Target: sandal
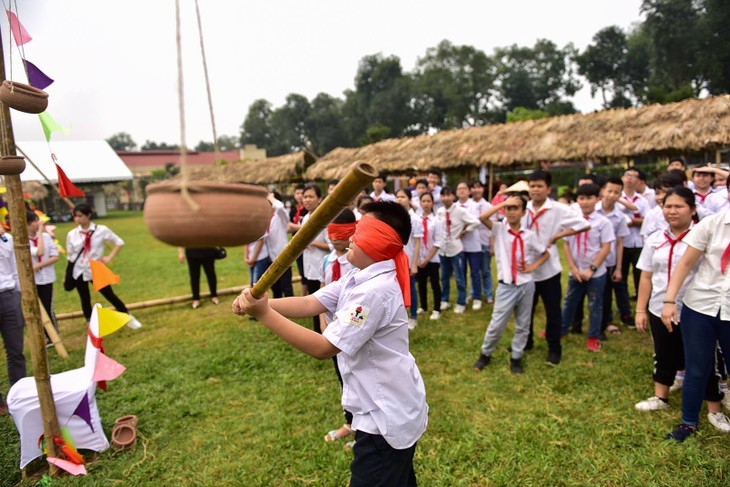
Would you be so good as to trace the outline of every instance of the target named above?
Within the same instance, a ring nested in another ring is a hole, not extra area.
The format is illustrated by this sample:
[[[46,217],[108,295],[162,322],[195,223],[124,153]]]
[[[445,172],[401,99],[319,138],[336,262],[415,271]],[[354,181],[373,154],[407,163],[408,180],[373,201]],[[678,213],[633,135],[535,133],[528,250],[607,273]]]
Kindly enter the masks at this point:
[[[621,333],[621,331],[619,327],[615,325],[611,324],[606,328],[606,332],[610,333],[611,334],[617,335]]]
[[[192,309],[198,309],[200,307],[201,303],[199,300],[194,300],[192,303]]]
[[[353,431],[349,425],[344,424],[338,429],[329,431],[324,437],[324,442],[335,442],[345,437],[353,434]],[[346,429],[346,433],[339,433],[337,432],[343,429]]]
[[[216,305],[220,304],[220,301],[218,297],[212,297],[211,300],[212,303]]]
[[[347,442],[343,445],[343,449],[346,451],[352,451],[354,448],[356,441],[354,440]]]

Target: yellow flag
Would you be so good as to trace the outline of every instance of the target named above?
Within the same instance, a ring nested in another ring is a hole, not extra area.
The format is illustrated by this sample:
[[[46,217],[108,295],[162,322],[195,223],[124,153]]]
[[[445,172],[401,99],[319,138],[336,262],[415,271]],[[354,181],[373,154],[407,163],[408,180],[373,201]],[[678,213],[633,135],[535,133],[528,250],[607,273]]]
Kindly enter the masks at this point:
[[[101,337],[112,334],[125,325],[130,320],[130,316],[127,314],[99,307],[98,312],[99,332]]]
[[[120,276],[113,273],[104,263],[92,259],[90,262],[94,292],[99,292],[99,290],[109,285],[120,283]]]

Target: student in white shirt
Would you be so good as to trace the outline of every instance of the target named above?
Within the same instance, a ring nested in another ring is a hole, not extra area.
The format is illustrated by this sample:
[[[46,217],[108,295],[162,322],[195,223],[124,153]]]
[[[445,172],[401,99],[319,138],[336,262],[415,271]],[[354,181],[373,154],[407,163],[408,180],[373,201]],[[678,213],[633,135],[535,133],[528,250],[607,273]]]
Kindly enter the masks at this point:
[[[622,278],[627,284],[628,290],[629,268],[633,266],[633,276],[634,290],[637,291],[640,275],[640,271],[635,267],[643,246],[643,239],[640,232],[643,220],[649,210],[649,206],[646,200],[637,192],[637,188],[639,179],[639,173],[636,168],[630,167],[624,173],[622,177],[624,188],[622,199],[627,203],[636,206],[637,210],[633,210],[630,205],[624,204],[623,211],[630,220],[628,224],[630,233],[624,240],[624,257],[621,270]]]
[[[414,329],[417,325],[418,303],[416,288],[416,277],[418,269],[418,263],[417,259],[421,252],[421,248],[423,233],[423,228],[421,220],[410,206],[410,203],[412,198],[410,190],[406,188],[401,188],[396,193],[396,201],[408,211],[411,219],[411,233],[407,244],[405,245],[404,250],[409,259],[410,267],[411,302],[409,324],[409,329]]]
[[[442,294],[439,275],[440,263],[439,251],[442,244],[443,230],[433,210],[433,195],[426,191],[421,198],[423,236],[420,256],[418,262],[417,278],[419,291],[419,302],[424,312],[428,310],[427,289],[427,282],[431,283],[434,307],[429,319],[434,320],[440,319],[441,304]]]
[[[24,321],[21,304],[21,296],[15,257],[13,237],[5,232],[4,228],[0,224],[0,330],[5,350],[9,387],[22,378],[26,377],[26,361],[23,353],[24,341]],[[0,417],[8,411],[0,393]]]
[[[392,194],[387,191],[386,182],[386,177],[381,174],[372,181],[373,190],[370,194],[370,196],[375,202],[382,201],[395,201],[396,197]]]
[[[441,200],[441,192],[442,188],[441,183],[442,173],[439,169],[435,168],[431,168],[428,170],[427,177],[428,187],[433,197],[434,201],[434,211],[437,211],[444,206]]]
[[[437,217],[443,230],[443,245],[440,250],[442,301],[440,306],[442,311],[449,308],[450,280],[453,273],[455,277],[457,288],[457,303],[453,311],[458,314],[463,313],[466,308],[466,289],[465,272],[460,255],[463,251],[462,238],[466,233],[474,231],[480,224],[479,220],[466,210],[455,203],[453,190],[446,186],[441,189],[441,199],[444,206],[437,211]]]
[[[637,190],[636,188],[637,193],[641,195],[647,202],[649,206],[649,210],[656,207],[657,203],[655,197],[655,192],[652,187],[647,186],[647,176],[645,172],[637,168],[638,175]]]
[[[80,299],[83,312],[87,322],[91,318],[92,308],[91,299],[88,284],[92,279],[90,260],[97,260],[104,264],[110,263],[124,245],[124,241],[105,225],[97,225],[91,221],[92,209],[88,203],[78,203],[73,210],[74,220],[77,226],[68,232],[66,239],[67,259],[74,261],[73,276],[75,280],[75,286]],[[141,325],[137,319],[129,313],[123,301],[115,295],[110,284],[99,291],[119,312],[127,313],[131,316],[127,326],[133,329],[141,328]],[[104,255],[107,242],[113,246],[107,255]]]
[[[265,295],[255,300],[248,288],[234,301],[233,308],[235,314],[249,313],[292,346],[318,359],[324,359],[337,355],[344,385],[342,399],[343,406],[353,414],[352,428],[357,432],[351,471],[350,486],[386,485],[416,485],[413,457],[418,440],[426,429],[428,416],[424,384],[415,361],[408,349],[407,308],[410,304],[409,264],[402,247],[410,236],[410,216],[400,205],[387,202],[375,202],[363,207],[368,213],[359,221],[347,255],[351,264],[360,270],[351,272],[310,296],[286,298],[269,301]],[[333,313],[336,318],[320,336],[285,317],[301,318],[327,311]]]
[[[53,284],[56,280],[56,274],[54,265],[59,259],[58,249],[52,237],[44,231],[44,225],[37,214],[31,211],[26,212],[30,250],[33,266],[35,282],[38,296],[56,331],[58,331],[58,326],[53,306]],[[46,343],[51,344],[50,339],[46,333]]]
[[[701,406],[706,387],[707,379],[713,368],[716,344],[723,350],[730,350],[730,212],[726,211],[702,219],[684,240],[688,247],[671,276],[663,304],[661,316],[663,324],[670,330],[680,321],[676,305],[679,290],[698,261],[699,266],[684,295],[681,313],[682,335],[685,352],[685,376],[682,392],[682,423],[665,437],[680,442],[697,431]]]
[[[697,205],[701,207],[705,206],[706,199],[714,192],[713,186],[715,174],[714,168],[703,166],[696,166],[692,172],[692,178],[695,188],[694,193],[695,193]]]
[[[272,207],[272,214],[265,240],[265,244],[269,255],[269,259],[273,262],[283,250],[288,242],[288,236],[287,231],[289,220],[289,216],[278,192],[272,192],[268,194],[268,199]],[[274,298],[289,296],[293,296],[292,275],[292,269],[290,265],[277,281],[271,287]]]
[[[496,298],[491,320],[485,334],[480,354],[474,365],[475,371],[480,371],[488,364],[513,312],[515,316],[515,331],[511,346],[510,368],[512,373],[523,373],[522,358],[527,341],[535,285],[531,274],[551,257],[546,246],[542,244],[534,232],[522,228],[521,223],[527,204],[527,199],[522,196],[510,196],[505,200],[480,215],[480,221],[493,232],[499,282],[496,292]],[[501,222],[495,222],[490,218],[500,210],[504,210],[505,219]]]
[[[644,218],[640,232],[641,236],[645,239],[650,235],[658,230],[662,231],[667,230],[669,226],[666,220],[661,206],[667,191],[676,187],[684,187],[684,183],[677,171],[671,171],[658,176],[654,182],[655,197],[657,202],[657,206],[651,209]]]
[[[323,279],[322,272],[324,260],[332,249],[326,230],[324,228],[303,252],[303,258],[304,276],[307,280],[308,292],[313,293],[321,287],[321,283]],[[320,188],[316,185],[311,183],[306,185],[303,194],[303,204],[308,213],[303,219],[302,224],[306,224],[310,216],[314,212],[321,202],[322,196]],[[321,333],[319,314],[313,317],[313,328],[317,333]]]
[[[420,205],[420,199],[423,194],[429,191],[428,187],[428,183],[426,179],[417,179],[415,187],[415,191],[411,200],[411,206],[419,217],[422,215],[422,209]]]
[[[482,258],[481,251],[482,246],[479,231],[476,229],[472,231],[465,233],[461,240],[463,248],[461,255],[461,266],[464,270],[465,276],[468,268],[471,279],[471,297],[473,301],[472,309],[477,310],[481,309],[482,280],[481,271]],[[461,207],[471,214],[477,219],[481,213],[475,201],[470,198],[471,194],[470,187],[466,181],[459,181],[456,186],[456,195],[458,200],[455,204]],[[481,223],[477,228],[482,227]]]
[[[479,225],[477,229],[480,245],[480,255],[481,265],[480,270],[482,282],[482,288],[487,304],[494,304],[492,273],[491,270],[491,253],[490,249],[491,231],[484,225]],[[475,205],[476,209],[476,214],[480,215],[492,207],[491,203],[487,202],[484,196],[484,187],[480,180],[474,180],[470,182],[471,198]]]
[[[584,217],[589,223],[591,228],[587,231],[563,239],[564,253],[571,272],[562,317],[562,333],[566,335],[579,303],[584,296],[588,297],[589,317],[589,326],[586,346],[589,351],[597,352],[601,350],[600,334],[603,309],[603,292],[607,275],[605,260],[610,252],[611,244],[615,239],[612,223],[594,210],[599,200],[600,188],[595,184],[581,185],[575,193]]]

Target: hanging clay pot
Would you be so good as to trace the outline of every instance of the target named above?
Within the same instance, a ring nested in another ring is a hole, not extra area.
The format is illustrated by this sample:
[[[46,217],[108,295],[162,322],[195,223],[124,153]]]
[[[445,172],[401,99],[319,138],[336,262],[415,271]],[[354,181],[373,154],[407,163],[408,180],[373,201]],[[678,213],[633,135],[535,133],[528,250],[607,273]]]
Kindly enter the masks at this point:
[[[21,112],[38,114],[46,110],[48,103],[48,93],[29,85],[7,80],[5,80],[0,87],[0,101],[12,108]]]
[[[0,175],[19,175],[24,171],[26,166],[24,157],[18,156],[2,156],[0,159]]]
[[[148,185],[144,210],[144,221],[154,237],[171,245],[191,248],[225,246],[232,247],[254,242],[266,232],[271,216],[271,206],[267,199],[268,191],[260,186],[236,183],[224,183],[208,181],[195,181],[188,184],[188,190],[191,197],[200,207],[197,211],[192,209],[181,193],[181,181],[174,181]]]

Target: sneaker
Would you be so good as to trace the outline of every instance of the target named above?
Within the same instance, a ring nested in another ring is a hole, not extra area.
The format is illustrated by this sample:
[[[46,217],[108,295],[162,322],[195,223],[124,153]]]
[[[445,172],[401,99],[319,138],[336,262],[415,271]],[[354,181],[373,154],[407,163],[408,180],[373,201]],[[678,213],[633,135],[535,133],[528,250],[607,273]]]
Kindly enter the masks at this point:
[[[408,321],[408,329],[411,330],[415,329],[417,326],[417,319],[413,318],[409,318]]]
[[[130,313],[129,315],[130,319],[127,323],[127,327],[131,329],[138,329],[142,327],[142,324]]]
[[[441,315],[440,311],[438,311],[434,310],[431,314],[429,318],[431,320],[436,320],[440,319]]]
[[[556,366],[560,363],[561,357],[560,353],[556,352],[549,351],[548,354],[546,364],[552,366]]]
[[[448,302],[444,301],[443,300],[440,304],[440,307],[441,311],[444,311],[450,308],[450,304]]]
[[[474,364],[473,367],[476,371],[480,371],[484,369],[485,366],[489,364],[491,360],[491,356],[487,356],[483,354],[480,354],[479,358],[477,360]]]
[[[465,305],[457,304],[454,308],[454,313],[457,314],[462,314],[465,312],[466,308],[466,306]]]
[[[424,314],[425,312],[425,310],[424,309],[419,307],[417,310],[417,315]]]
[[[728,410],[730,410],[730,391],[724,390],[724,396],[721,402],[724,407]]]
[[[522,367],[521,359],[515,359],[511,358],[510,361],[510,369],[511,373],[516,374],[523,374],[524,372],[523,365]]]
[[[657,396],[653,396],[640,402],[635,405],[635,409],[641,411],[656,411],[670,408],[668,402],[664,401]]]
[[[679,443],[683,442],[689,437],[697,432],[697,427],[689,425],[683,423],[678,425],[676,429],[666,435],[665,438],[666,440],[672,439]]]
[[[719,431],[725,433],[730,433],[730,421],[726,415],[720,411],[716,413],[709,413],[708,418],[709,422]]]
[[[678,391],[682,389],[684,378],[684,376],[682,376],[676,375],[673,383],[669,390],[670,393]]]
[[[476,311],[476,310],[480,310],[482,307],[482,301],[480,300],[474,300],[472,305],[472,309]]]
[[[594,352],[599,352],[601,349],[601,344],[600,339],[596,338],[589,337],[586,342],[586,346],[589,351]]]

